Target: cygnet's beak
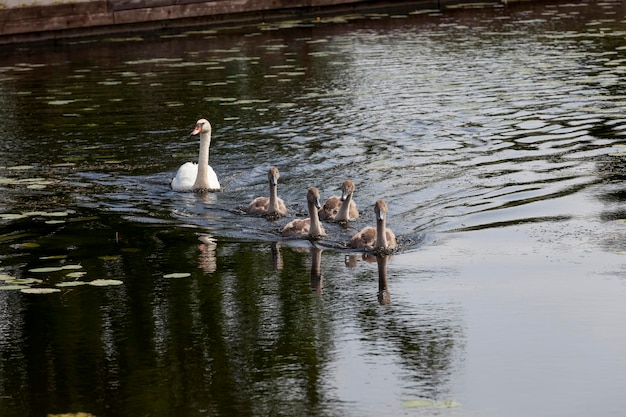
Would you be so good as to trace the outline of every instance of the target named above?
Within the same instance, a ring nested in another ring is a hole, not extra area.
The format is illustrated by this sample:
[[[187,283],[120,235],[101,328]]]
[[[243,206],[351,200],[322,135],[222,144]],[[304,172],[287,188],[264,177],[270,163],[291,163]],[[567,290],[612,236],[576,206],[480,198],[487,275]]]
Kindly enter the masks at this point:
[[[320,202],[319,198],[315,198],[315,205],[319,210],[322,206]]]
[[[199,133],[200,133],[201,129],[202,129],[202,125],[198,124],[197,124],[194,129],[191,133],[191,135],[195,135]]]

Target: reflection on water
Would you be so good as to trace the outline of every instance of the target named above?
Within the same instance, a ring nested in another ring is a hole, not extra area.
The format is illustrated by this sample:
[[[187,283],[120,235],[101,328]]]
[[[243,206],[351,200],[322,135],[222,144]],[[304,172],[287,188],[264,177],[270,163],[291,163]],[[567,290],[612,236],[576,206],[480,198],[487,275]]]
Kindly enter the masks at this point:
[[[377,255],[376,257],[378,269],[378,299],[380,304],[383,305],[389,304],[391,301],[391,296],[389,291],[389,287],[387,273],[387,266],[389,259],[389,255]]]
[[[321,293],[323,286],[323,280],[321,268],[321,259],[323,250],[313,245],[311,248],[311,258],[310,281],[311,289],[317,293]]]
[[[525,224],[537,224],[540,243],[560,245],[564,237],[575,235],[593,250],[624,251],[623,236],[610,227],[624,217],[623,168],[619,151],[625,133],[623,88],[625,53],[624,4],[611,2],[534,4],[433,14],[363,15],[243,28],[203,29],[138,37],[61,42],[51,47],[28,46],[0,51],[0,343],[0,415],[16,416],[85,411],[99,416],[128,415],[399,415],[413,413],[459,415],[471,411],[457,405],[467,349],[480,344],[460,302],[446,297],[446,290],[427,292],[430,279],[449,283],[447,264],[434,273],[423,266],[421,256],[451,232],[507,232]],[[345,177],[355,180],[357,207],[370,207],[380,198],[390,203],[388,217],[402,249],[392,257],[364,255],[346,248],[352,234],[375,221],[369,208],[348,225],[324,222],[328,237],[317,242],[281,240],[279,231],[290,219],[307,216],[302,191],[317,186],[323,200],[334,194]],[[187,134],[201,116],[212,122],[211,162],[224,188],[223,193],[175,193],[167,187],[178,166],[197,157],[198,141]],[[281,171],[281,194],[291,215],[273,221],[245,214],[247,203],[267,191],[267,170],[274,165]],[[412,410],[418,399],[456,406]],[[24,294],[19,289],[59,289],[55,294]],[[464,254],[445,253],[442,262]],[[482,399],[480,411],[489,410],[489,401]]]

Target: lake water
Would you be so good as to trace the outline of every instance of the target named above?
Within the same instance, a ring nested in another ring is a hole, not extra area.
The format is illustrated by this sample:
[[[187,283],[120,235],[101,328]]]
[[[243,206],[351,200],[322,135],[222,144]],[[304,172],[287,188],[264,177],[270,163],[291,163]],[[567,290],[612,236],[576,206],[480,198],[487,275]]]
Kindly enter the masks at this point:
[[[623,147],[626,143],[626,6],[620,1],[573,1],[445,12],[355,15],[236,28],[203,28],[3,48],[0,59],[0,415],[10,417],[83,412],[99,416],[470,416],[493,417],[618,416],[626,410],[626,161]],[[278,230],[292,218],[306,215],[305,189],[318,186],[323,199],[336,194],[345,178],[354,180],[361,217],[347,227],[325,222],[328,237],[318,242],[281,239]],[[200,117],[210,119],[213,129],[210,162],[224,186],[222,192],[202,194],[172,192],[168,184],[180,164],[197,158],[198,138],[189,134]],[[347,249],[346,243],[358,229],[374,223],[373,203],[382,197],[389,204],[388,225],[399,237],[400,249],[382,260]],[[275,222],[247,215],[241,210],[255,197],[267,194],[267,170],[272,165],[281,171],[278,191],[292,214]]]

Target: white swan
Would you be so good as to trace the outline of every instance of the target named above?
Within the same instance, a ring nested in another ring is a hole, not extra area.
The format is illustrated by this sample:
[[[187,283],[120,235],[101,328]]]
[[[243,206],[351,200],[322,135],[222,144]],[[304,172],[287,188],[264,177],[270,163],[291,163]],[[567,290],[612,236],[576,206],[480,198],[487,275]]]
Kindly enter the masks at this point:
[[[308,237],[316,239],[326,235],[326,233],[319,219],[318,210],[321,206],[319,192],[317,188],[310,188],[307,193],[307,203],[309,214],[309,218],[303,219],[295,219],[283,227],[281,234],[285,237]]]
[[[368,226],[364,228],[352,237],[350,243],[350,247],[357,249],[382,250],[384,251],[389,250],[397,246],[397,243],[395,235],[392,230],[386,227],[387,203],[383,200],[379,200],[374,204],[374,209],[376,216],[376,227]]]
[[[174,191],[191,191],[196,192],[215,191],[221,189],[220,183],[214,170],[209,164],[209,150],[211,139],[211,126],[208,120],[204,119],[197,120],[195,128],[191,133],[193,135],[200,133],[200,148],[199,152],[198,163],[187,162],[179,168],[176,175],[171,182],[171,186]]]
[[[279,170],[275,167],[271,167],[268,172],[269,192],[269,197],[258,197],[248,204],[247,210],[247,214],[262,215],[272,218],[287,215],[287,208],[284,202],[277,194],[277,185],[280,174]]]
[[[341,188],[342,192],[341,197],[335,196],[328,198],[323,206],[319,211],[319,215],[322,220],[333,220],[339,222],[346,222],[357,219],[359,217],[359,213],[356,204],[352,199],[355,188],[353,181],[348,179],[344,181]]]

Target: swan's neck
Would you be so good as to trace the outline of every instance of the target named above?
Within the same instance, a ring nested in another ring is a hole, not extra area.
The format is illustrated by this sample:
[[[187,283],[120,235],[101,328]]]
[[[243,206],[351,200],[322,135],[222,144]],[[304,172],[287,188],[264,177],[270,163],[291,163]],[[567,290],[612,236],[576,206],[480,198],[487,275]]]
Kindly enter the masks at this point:
[[[314,237],[321,236],[325,235],[325,231],[323,228],[319,219],[318,209],[314,203],[309,201],[308,204],[308,208],[310,220],[309,236]]]
[[[349,211],[352,198],[352,193],[349,193],[345,199],[342,203],[338,212],[335,218],[336,221],[348,221],[349,219]]]
[[[200,132],[200,148],[198,162],[198,169],[197,176],[195,182],[193,186],[194,189],[209,189],[208,176],[209,148],[210,147],[211,137],[210,133]]]
[[[382,219],[377,219],[376,236],[376,243],[375,247],[378,248],[387,248],[388,245],[386,235],[386,220],[384,216]]]
[[[269,191],[269,201],[268,214],[278,213],[278,204],[277,185],[275,185],[270,182]]]

